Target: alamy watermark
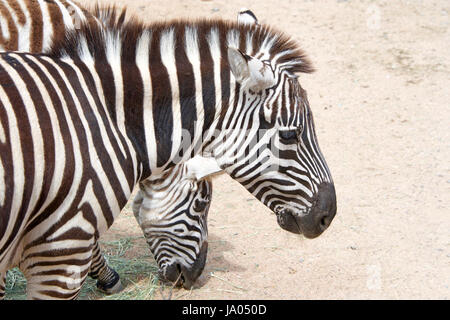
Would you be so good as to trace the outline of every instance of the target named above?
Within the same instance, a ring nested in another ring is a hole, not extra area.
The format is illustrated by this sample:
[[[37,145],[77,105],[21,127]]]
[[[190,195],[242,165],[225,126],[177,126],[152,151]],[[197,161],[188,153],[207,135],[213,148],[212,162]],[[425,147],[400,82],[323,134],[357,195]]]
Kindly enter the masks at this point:
[[[270,129],[226,129],[220,130],[216,129],[212,132],[208,131],[201,137],[201,141],[196,141],[189,130],[183,129],[181,133],[180,145],[177,147],[178,151],[172,160],[175,164],[182,163],[187,160],[190,156],[193,146],[202,146],[207,145],[206,150],[201,150],[200,153],[206,152],[227,166],[236,165],[240,166],[253,163],[265,163],[261,172],[278,171],[280,167],[281,151],[279,140],[278,130]],[[208,142],[212,142],[210,146]]]
[[[74,266],[72,265],[67,267],[67,274],[68,276],[66,281],[67,289],[72,290],[76,290],[80,288],[82,281],[82,269],[78,266]]]

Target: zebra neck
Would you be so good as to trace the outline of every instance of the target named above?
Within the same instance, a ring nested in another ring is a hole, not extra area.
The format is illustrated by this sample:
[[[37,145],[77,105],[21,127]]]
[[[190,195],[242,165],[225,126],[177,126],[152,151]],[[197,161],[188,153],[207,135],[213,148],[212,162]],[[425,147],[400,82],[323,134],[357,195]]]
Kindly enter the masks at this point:
[[[105,53],[108,65],[97,64],[111,117],[116,120],[118,129],[132,142],[138,158],[143,167],[142,178],[162,172],[166,169],[191,158],[200,152],[206,141],[210,139],[217,127],[222,110],[230,104],[230,71],[228,66],[224,64],[222,55],[225,47],[220,44],[218,31],[214,29],[204,30],[187,26],[179,29],[169,28],[158,30],[146,29],[136,38],[134,46],[123,47],[123,42],[113,38],[106,44]]]

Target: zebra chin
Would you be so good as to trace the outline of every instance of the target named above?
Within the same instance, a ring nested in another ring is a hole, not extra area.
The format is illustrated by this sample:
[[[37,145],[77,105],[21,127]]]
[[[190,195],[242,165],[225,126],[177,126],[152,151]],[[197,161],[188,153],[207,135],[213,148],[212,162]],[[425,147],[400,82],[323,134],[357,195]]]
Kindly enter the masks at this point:
[[[182,287],[188,290],[192,288],[198,278],[201,274],[205,266],[206,262],[208,247],[208,243],[205,241],[202,246],[196,260],[194,262],[191,266],[187,267],[177,262],[171,264],[166,266],[163,270],[160,270],[159,275],[160,279],[164,282],[172,283],[174,285],[178,287]]]
[[[324,183],[319,186],[318,191],[314,198],[314,205],[305,212],[299,212],[296,210],[287,206],[280,205],[276,207],[274,211],[277,217],[277,221],[281,228],[287,231],[297,234],[301,234],[307,238],[311,239],[319,236],[328,228],[335,216],[337,210],[335,189],[333,183]]]

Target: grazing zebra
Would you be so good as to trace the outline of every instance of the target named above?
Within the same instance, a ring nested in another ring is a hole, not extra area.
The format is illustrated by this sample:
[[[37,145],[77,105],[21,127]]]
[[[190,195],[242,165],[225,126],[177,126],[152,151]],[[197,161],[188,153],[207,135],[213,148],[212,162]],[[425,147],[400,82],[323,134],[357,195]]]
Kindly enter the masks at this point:
[[[157,176],[200,153],[214,157],[221,168],[275,212],[281,228],[313,238],[321,234],[330,224],[336,212],[336,201],[333,181],[317,143],[312,116],[305,92],[298,82],[297,73],[313,71],[312,66],[294,41],[268,26],[245,25],[218,20],[192,22],[177,21],[144,25],[136,21],[105,26],[83,23],[77,32],[68,32],[64,39],[54,44],[48,56],[22,53],[0,53],[0,205],[1,211],[0,272],[19,264],[27,279],[27,295],[31,298],[56,298],[67,299],[76,297],[89,270],[96,239],[108,229],[127,201],[134,186],[145,179]],[[35,228],[48,219],[55,222],[44,234]]]
[[[215,161],[194,158],[188,166],[175,165],[174,169],[155,177],[150,178],[140,183],[140,189],[133,202],[133,211],[137,220],[143,231],[152,252],[160,267],[161,278],[190,289],[203,270],[206,260],[208,244],[207,214],[209,210],[212,192],[212,184],[208,177],[202,177],[220,171]]]
[[[148,222],[145,231],[148,242],[162,244],[151,248],[159,265],[162,278],[171,279],[169,270],[175,266],[170,266],[170,261],[182,265],[186,275],[186,279],[192,279],[183,283],[185,287],[190,288],[189,283],[193,283],[202,270],[206,259],[205,251],[201,248],[207,248],[207,237],[206,220],[211,194],[211,182],[206,178],[202,177],[202,181],[196,176],[191,174],[178,177],[172,181],[162,181],[159,186],[157,179],[153,179],[152,188],[152,205],[151,210],[158,215],[161,220],[152,222],[158,225],[158,234],[164,231],[164,239],[170,236],[172,230],[176,230],[177,241],[162,241],[149,229]],[[0,51],[19,51],[42,52],[48,50],[54,39],[62,39],[66,31],[74,29],[82,22],[87,23],[100,21],[105,22],[118,18],[113,11],[96,8],[92,14],[71,1],[59,0],[32,0],[23,2],[12,0],[0,0],[0,13],[2,20],[0,26]],[[107,293],[114,293],[120,291],[122,287],[117,273],[106,264],[97,242],[94,248],[90,276],[97,280],[97,287]],[[174,168],[173,172],[193,171],[189,161]],[[186,224],[186,220],[194,222],[183,234],[179,232],[180,228],[173,228],[177,224]],[[179,185],[180,182],[192,190],[173,188],[170,183]],[[201,208],[198,204],[200,200],[192,202],[193,198],[204,199],[202,203],[208,203]],[[169,221],[171,225],[168,230],[164,230],[161,226]],[[181,190],[167,194],[167,188],[161,186],[170,187],[174,190]],[[4,294],[4,288],[0,286],[0,300]],[[201,217],[201,221],[192,220],[193,215]],[[157,211],[172,207],[174,211]],[[147,186],[145,194],[150,197]],[[191,270],[191,277],[187,270]],[[147,180],[146,185],[151,185]],[[147,206],[146,211],[151,209]],[[163,199],[158,201],[153,199]]]

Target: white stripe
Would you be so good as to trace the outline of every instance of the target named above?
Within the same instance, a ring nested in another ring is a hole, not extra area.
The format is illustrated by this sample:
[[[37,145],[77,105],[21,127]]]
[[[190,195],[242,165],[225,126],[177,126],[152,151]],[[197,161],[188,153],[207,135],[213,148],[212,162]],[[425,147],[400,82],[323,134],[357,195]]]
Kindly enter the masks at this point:
[[[240,33],[239,31],[235,29],[232,29],[228,31],[227,36],[227,46],[229,47],[240,48]]]
[[[172,131],[172,147],[170,159],[178,158],[178,152],[181,145],[182,128],[180,98],[178,81],[175,54],[175,38],[174,29],[172,28],[162,32],[160,39],[160,49],[161,59],[163,64],[167,70],[171,87],[172,99],[173,130]]]
[[[204,141],[208,141],[214,133],[214,129],[216,126],[219,119],[220,113],[222,109],[222,96],[221,73],[221,58],[220,41],[219,32],[217,28],[212,28],[209,33],[206,37],[213,62],[214,68],[214,76],[215,96],[216,100],[215,105],[215,113],[213,122],[210,127],[212,129],[205,133]],[[231,96],[233,92],[230,92],[230,98]]]
[[[253,51],[253,37],[251,32],[249,30],[246,35],[246,52],[248,55],[252,55]]]
[[[65,28],[68,29],[74,29],[74,25],[72,16],[71,14],[62,3],[58,0],[54,0],[54,1],[58,6],[62,15],[63,20]]]
[[[258,54],[262,53],[263,54],[260,58],[260,60],[266,60],[270,58],[270,51],[273,46],[275,42],[278,38],[279,37],[278,35],[268,34],[267,35],[262,44],[258,52]]]
[[[2,124],[0,121],[0,143],[4,144],[6,141],[6,135]]]
[[[21,10],[25,16],[25,25],[19,27],[18,37],[18,51],[20,51],[29,52],[31,48],[30,49],[31,40],[30,42],[31,28],[31,17],[29,12],[23,0],[16,0]],[[17,22],[16,22],[18,26],[20,26]]]
[[[43,35],[42,50],[43,52],[47,50],[50,46],[51,45],[54,32],[53,27],[49,13],[48,3],[45,1],[40,0],[38,2],[40,6],[42,14],[43,27]]]
[[[123,101],[124,103],[123,80],[121,66],[121,46],[122,44],[120,40],[119,35],[112,32],[105,31],[105,40],[106,56],[108,63],[111,67],[114,78],[116,97],[115,102],[116,106],[116,121],[120,131],[123,133],[125,132],[125,119]]]
[[[136,64],[140,72],[143,83],[143,116],[145,136],[147,150],[147,154],[149,161],[150,170],[153,172],[157,167],[157,151],[152,104],[152,84],[150,75],[149,60],[150,46],[152,35],[149,31],[145,31],[137,42],[136,57]]]
[[[185,48],[186,54],[193,68],[193,72],[195,81],[196,99],[196,108],[197,116],[196,127],[194,133],[194,137],[192,147],[194,147],[202,137],[202,133],[204,121],[204,114],[203,95],[202,88],[201,65],[199,48],[198,39],[198,31],[196,28],[187,26],[185,30]]]
[[[66,249],[70,248],[83,247],[88,248],[92,243],[94,239],[84,240],[78,240],[74,241],[73,239],[54,241],[50,244],[48,243],[41,243],[37,245],[32,246],[23,252],[24,256],[26,256],[34,253],[38,253],[52,249]],[[45,261],[51,262],[52,261],[61,261],[61,256],[56,255],[51,257],[52,256],[45,257]],[[23,266],[28,269],[30,264],[34,264],[35,263],[34,259],[26,259],[22,265],[21,263],[21,267]],[[74,256],[84,256],[89,259],[89,253],[74,253],[74,254],[65,256],[67,257]],[[49,271],[55,268],[50,266],[37,266],[37,268],[45,267],[50,267]],[[61,264],[65,264],[62,261]]]
[[[0,11],[0,26],[1,32],[0,36],[5,40],[9,40],[10,38],[10,33],[8,25],[8,20]],[[1,45],[0,48],[2,48]],[[0,5],[2,5],[1,3]]]
[[[0,26],[1,26],[4,39],[10,39],[11,34],[8,25],[8,19],[2,15],[0,13]],[[9,13],[15,25],[19,28],[20,28],[20,26],[17,15],[16,15],[14,10],[10,7],[9,2],[6,0],[1,0],[1,5],[5,7]],[[0,47],[3,52],[3,47],[0,46]]]

